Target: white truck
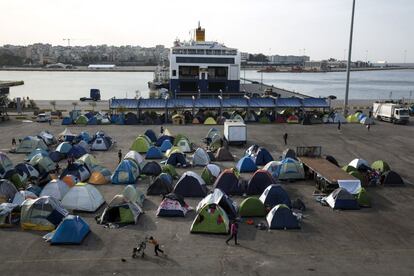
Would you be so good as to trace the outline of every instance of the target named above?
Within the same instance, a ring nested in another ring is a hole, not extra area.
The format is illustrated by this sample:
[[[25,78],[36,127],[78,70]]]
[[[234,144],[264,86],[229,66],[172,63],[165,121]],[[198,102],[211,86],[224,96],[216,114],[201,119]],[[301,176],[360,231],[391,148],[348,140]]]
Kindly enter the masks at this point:
[[[242,122],[238,120],[226,120],[224,123],[224,137],[228,144],[246,144],[247,140],[247,130],[246,125]]]
[[[394,103],[374,103],[373,106],[373,116],[378,120],[386,121],[391,122],[397,124],[407,124],[409,121],[409,109],[398,104]]]

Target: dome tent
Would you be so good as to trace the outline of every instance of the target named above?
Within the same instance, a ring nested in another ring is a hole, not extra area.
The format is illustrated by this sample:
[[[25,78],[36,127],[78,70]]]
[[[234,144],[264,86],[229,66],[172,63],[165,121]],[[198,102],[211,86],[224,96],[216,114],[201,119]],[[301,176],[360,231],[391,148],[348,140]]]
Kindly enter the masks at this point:
[[[283,204],[279,204],[274,207],[268,214],[266,218],[269,228],[270,229],[300,229],[300,226],[296,216],[294,216],[291,210],[287,206]]]
[[[152,146],[148,151],[146,155],[146,159],[162,159],[163,157],[163,155],[160,149],[154,146]]]
[[[215,182],[214,183],[214,188],[219,189],[228,195],[241,195],[243,192],[238,176],[235,173],[233,169],[225,169],[217,178]]]
[[[56,230],[44,236],[44,239],[49,242],[53,245],[62,244],[81,244],[85,237],[89,234],[90,230],[89,225],[81,217],[72,215],[67,215],[69,216],[65,217],[56,229]]]
[[[25,157],[24,161],[30,161],[35,155],[40,154],[40,155],[48,157],[49,155],[49,154],[46,150],[38,148],[36,149],[31,152]]]
[[[113,184],[135,184],[137,179],[138,178],[140,173],[139,168],[139,167],[134,161],[128,160],[122,160],[119,164],[115,170],[112,175],[111,180]]]
[[[45,156],[42,156],[40,153],[36,155],[30,160],[29,164],[33,166],[42,174],[49,173],[49,172],[54,170],[55,168],[55,164],[49,157]]]
[[[404,182],[400,175],[394,171],[390,170],[390,171],[385,172],[382,179],[382,185],[386,186],[397,185],[404,185]]]
[[[88,121],[88,119],[85,115],[81,115],[79,116],[78,116],[76,120],[73,122],[77,125],[87,125]]]
[[[390,171],[390,166],[385,161],[381,160],[376,160],[378,161],[373,162],[371,166],[371,168],[380,172],[383,173],[387,171]]]
[[[200,148],[197,148],[193,155],[193,159],[192,162],[193,166],[205,166],[209,164],[210,163],[210,159],[207,153],[204,149]]]
[[[107,169],[103,167],[99,166],[97,166],[91,174],[90,179],[89,177],[88,183],[96,185],[100,185],[107,184],[111,182],[111,177],[112,173]]]
[[[250,156],[246,156],[242,158],[241,158],[236,165],[237,170],[242,173],[247,172],[253,172],[257,170],[256,164]]]
[[[38,196],[32,192],[27,190],[23,190],[19,191],[15,194],[13,199],[12,204],[20,205],[27,199],[34,199],[38,198]]]
[[[57,147],[55,151],[66,155],[71,149],[72,147],[71,143],[67,142],[63,142],[61,143],[57,146]]]
[[[165,139],[167,140],[164,140],[160,146],[160,150],[163,152],[165,152],[173,147],[173,145],[169,139]]]
[[[157,175],[161,174],[162,170],[161,166],[155,161],[153,161],[146,163],[143,167],[141,173],[142,174],[149,176],[159,176]]]
[[[131,150],[124,156],[123,160],[129,160],[134,162],[138,165],[142,164],[144,161],[144,157],[143,159],[142,155],[135,151]]]
[[[89,154],[85,154],[76,160],[77,163],[82,164],[91,172],[93,171],[95,167],[99,166],[99,164],[97,160],[93,155]]]
[[[266,216],[266,210],[264,205],[262,201],[256,197],[249,197],[245,199],[240,203],[239,211],[239,215],[242,217],[262,217]]]
[[[282,154],[282,159],[290,158],[293,159],[297,160],[296,153],[293,149],[287,148],[289,149],[285,149]]]
[[[4,203],[9,202],[13,199],[16,193],[18,192],[16,188],[10,181],[5,179],[1,179],[0,182],[0,203]]]
[[[354,196],[345,189],[343,188],[337,188],[329,195],[325,198],[325,200],[331,208],[335,209],[350,210],[355,210],[360,208],[358,203]]]
[[[44,150],[48,150],[48,148],[47,146],[41,138],[34,136],[26,136],[17,147],[16,149],[16,153],[30,153],[34,150],[39,148],[40,149]]]
[[[36,199],[29,199],[25,200],[22,204],[21,211],[21,227],[26,230],[32,230],[49,231],[54,230],[56,226],[58,226],[63,219],[65,217],[69,214],[67,210],[64,209],[60,202],[56,199],[52,197],[40,197]]]
[[[105,203],[105,201],[101,193],[92,185],[85,183],[79,182],[66,193],[62,200],[62,206],[69,210],[74,210],[88,212],[95,212],[101,205]]]
[[[280,163],[279,169],[277,173],[279,181],[280,180],[293,180],[304,179],[305,175],[304,171],[303,164],[296,160],[291,158],[285,158],[287,159],[283,159]]]
[[[164,166],[163,164],[162,171],[163,173],[167,173],[174,179],[178,179],[179,176],[175,169],[175,167],[171,165],[167,164],[165,164]]]
[[[134,141],[132,145],[131,146],[131,150],[141,153],[146,153],[149,149],[151,145],[150,142],[149,138],[143,135],[139,135]]]
[[[283,204],[291,208],[291,201],[288,194],[282,187],[280,184],[272,184],[265,189],[259,199],[261,200],[264,205],[264,206],[272,208],[277,205],[279,204]]]
[[[52,180],[47,184],[45,186],[40,194],[40,197],[45,196],[49,196],[54,198],[58,200],[62,200],[63,198],[69,190],[70,188],[66,183],[61,180]]]
[[[86,154],[87,154],[87,151],[82,147],[78,145],[74,145],[67,154],[68,157],[72,157],[76,159],[81,157]]]
[[[205,125],[215,125],[217,124],[216,120],[212,117],[208,117],[204,122]]]
[[[260,147],[255,155],[255,157],[254,159],[257,166],[261,166],[266,164],[269,162],[274,160],[272,156],[268,150],[262,147]]]
[[[91,145],[91,150],[94,151],[108,151],[112,146],[114,144],[111,138],[107,136],[103,135],[104,136],[97,136],[92,140]]]
[[[367,161],[366,160],[355,158],[357,159],[353,159],[348,165],[353,167],[359,170],[364,166],[365,167],[369,168],[369,165]]]
[[[155,143],[157,141],[157,137],[155,133],[152,129],[147,129],[144,134],[145,135],[149,138],[152,143]]]
[[[273,184],[273,179],[269,172],[266,170],[257,170],[250,179],[247,185],[246,193],[249,195],[258,195],[262,194],[269,185]]]
[[[183,137],[176,142],[178,143],[174,143],[180,150],[181,152],[186,153],[187,153],[192,151],[191,144],[187,138]]]
[[[192,209],[185,203],[184,198],[177,194],[171,193],[165,196],[159,206],[157,210],[156,215],[162,217],[185,217],[186,213]]]
[[[190,231],[192,233],[198,233],[219,234],[227,234],[229,231],[229,219],[226,213],[219,205],[215,204],[210,204],[204,206],[198,213],[191,226]]]
[[[190,171],[186,171],[177,182],[174,188],[174,193],[178,194],[184,197],[204,197],[207,193],[207,189],[204,181],[197,173]]]
[[[69,164],[65,170],[61,173],[60,178],[61,179],[67,175],[71,175],[76,177],[79,181],[85,181],[90,178],[90,173],[85,165],[80,164],[75,162],[76,163]]]
[[[138,223],[138,218],[143,212],[139,202],[141,197],[133,196],[129,196],[131,195],[130,191],[134,189],[137,190],[133,186],[129,185],[124,189],[123,194],[115,195],[103,212],[97,219],[97,223],[100,224],[114,223],[119,225],[134,224]]]
[[[209,164],[205,166],[201,174],[201,176],[207,185],[212,185],[220,174],[221,172],[221,170],[219,166],[214,164]]]
[[[270,161],[270,162],[266,164],[263,168],[263,170],[267,170],[271,175],[274,181],[277,181],[279,172],[279,168],[281,164],[281,162],[279,161]]]
[[[161,173],[160,175],[156,177],[154,181],[150,184],[147,190],[147,195],[165,195],[171,193],[173,189],[173,180],[171,176],[167,173]]]
[[[181,166],[185,167],[187,164],[187,162],[183,153],[177,151],[170,154],[170,155],[167,160],[166,163],[167,164],[174,166],[174,167]]]
[[[237,217],[238,212],[238,208],[235,202],[228,196],[219,189],[214,189],[213,191],[201,200],[197,206],[196,211],[199,212],[204,206],[208,205],[215,204],[221,207],[226,213],[230,219],[233,219]]]
[[[9,157],[4,153],[2,152],[0,152],[0,177],[4,177],[8,172],[13,170],[13,164]]]

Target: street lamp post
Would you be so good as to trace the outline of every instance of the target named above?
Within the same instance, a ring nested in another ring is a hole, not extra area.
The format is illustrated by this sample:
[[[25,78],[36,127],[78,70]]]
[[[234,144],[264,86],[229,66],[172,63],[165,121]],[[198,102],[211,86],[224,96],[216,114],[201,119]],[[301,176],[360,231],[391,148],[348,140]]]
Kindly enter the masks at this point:
[[[346,86],[344,104],[344,116],[346,117],[348,113],[348,105],[349,85],[350,76],[351,58],[352,45],[353,33],[354,16],[355,8],[355,0],[353,0],[352,11],[351,23],[350,28],[350,32],[349,47],[348,52],[347,69],[347,73]]]

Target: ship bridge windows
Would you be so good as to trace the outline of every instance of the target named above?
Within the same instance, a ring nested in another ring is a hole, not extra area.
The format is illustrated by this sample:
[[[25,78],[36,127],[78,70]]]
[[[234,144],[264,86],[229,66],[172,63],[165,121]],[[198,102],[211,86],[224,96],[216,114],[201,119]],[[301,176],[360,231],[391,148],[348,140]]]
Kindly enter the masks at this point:
[[[228,68],[226,67],[220,67],[216,66],[218,67],[208,67],[208,73],[209,79],[228,79]]]
[[[179,83],[180,89],[180,91],[185,92],[197,92],[199,88],[198,83],[194,81],[182,81]]]
[[[197,49],[196,52],[198,55],[204,55],[205,54],[205,50],[203,49]]]
[[[179,78],[186,78],[197,79],[199,76],[199,67],[197,66],[179,66]]]
[[[223,91],[227,91],[226,87],[226,83],[224,82],[209,82],[208,85],[208,91],[211,92],[219,92],[220,90]]]

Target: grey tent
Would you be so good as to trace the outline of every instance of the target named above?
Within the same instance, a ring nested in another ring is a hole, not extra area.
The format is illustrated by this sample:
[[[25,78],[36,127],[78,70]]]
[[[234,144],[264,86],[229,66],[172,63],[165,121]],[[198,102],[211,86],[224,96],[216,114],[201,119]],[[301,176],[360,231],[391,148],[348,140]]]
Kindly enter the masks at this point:
[[[230,151],[224,147],[220,147],[217,152],[215,156],[215,159],[218,161],[234,161],[234,158]]]
[[[205,166],[209,164],[210,162],[210,160],[209,156],[205,150],[201,148],[198,148],[193,155],[193,159],[192,162],[193,166]]]
[[[14,197],[17,192],[17,190],[15,186],[9,181],[5,179],[1,179],[0,182],[0,203],[3,202],[10,202]]]
[[[290,148],[286,149],[285,149],[282,154],[282,159],[291,158],[297,160],[296,153],[293,149],[288,149]]]

